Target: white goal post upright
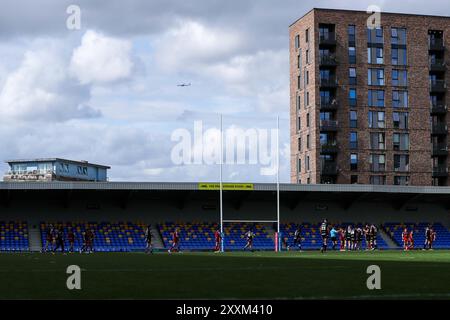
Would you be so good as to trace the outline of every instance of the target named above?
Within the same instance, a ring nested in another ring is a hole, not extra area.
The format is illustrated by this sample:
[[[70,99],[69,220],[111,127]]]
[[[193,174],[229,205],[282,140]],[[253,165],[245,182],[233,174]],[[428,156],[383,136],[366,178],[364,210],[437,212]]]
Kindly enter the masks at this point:
[[[279,116],[277,116],[277,125],[276,138],[277,142],[276,159],[276,171],[277,169],[276,176],[276,186],[277,192],[276,190],[277,214],[277,232],[275,236],[275,251],[281,251],[281,244],[280,223],[280,191],[279,170],[279,148],[280,150],[279,141]]]
[[[219,190],[220,194],[219,199],[220,197],[220,229],[221,241],[220,245],[221,245],[220,251],[224,253],[224,238],[223,217],[223,180],[222,174],[223,160],[223,118],[221,113],[220,118],[220,170],[219,168],[220,173],[219,175],[220,185]]]

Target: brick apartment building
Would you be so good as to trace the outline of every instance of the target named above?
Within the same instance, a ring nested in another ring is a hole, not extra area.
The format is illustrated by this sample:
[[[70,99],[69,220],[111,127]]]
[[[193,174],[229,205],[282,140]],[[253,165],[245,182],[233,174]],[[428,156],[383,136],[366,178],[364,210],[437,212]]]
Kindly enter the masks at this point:
[[[449,136],[450,116],[447,111],[449,74],[446,67],[450,61],[450,17],[387,13],[381,13],[381,28],[367,28],[368,13],[361,11],[313,9],[290,26],[290,92],[291,144],[291,183],[331,183],[348,184],[352,183],[369,184],[437,186],[449,185]]]

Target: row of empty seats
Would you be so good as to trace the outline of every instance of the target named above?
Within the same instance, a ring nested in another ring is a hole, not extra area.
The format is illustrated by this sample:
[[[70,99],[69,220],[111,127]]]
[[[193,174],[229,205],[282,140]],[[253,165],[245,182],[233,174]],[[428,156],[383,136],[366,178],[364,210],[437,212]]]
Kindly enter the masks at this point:
[[[6,222],[1,220],[0,225],[0,251],[14,251],[12,252],[29,251],[28,230],[27,222],[21,221],[10,221]]]
[[[89,229],[95,233],[94,244],[94,251],[142,251],[145,247],[145,231],[147,224],[140,222],[95,222],[83,221],[73,222],[55,221],[51,222],[47,221],[40,223],[42,246],[46,244],[46,232],[50,224],[58,228],[62,226],[65,236],[65,246],[69,246],[67,236],[69,229],[73,230],[75,237],[74,250],[79,250],[83,244],[82,234]],[[172,245],[172,234],[177,227],[180,232],[180,240],[181,250],[212,250],[215,245],[214,233],[219,227],[217,223],[205,222],[166,222],[158,224],[156,228],[160,234],[154,236],[162,238],[163,244],[166,249]],[[274,246],[273,231],[273,226],[266,226],[256,223],[226,223],[224,227],[224,246],[226,250],[241,250],[246,244],[245,232],[252,230],[255,234],[253,248],[260,250],[273,250]],[[0,251],[29,251],[28,223],[24,221],[5,221],[0,223]],[[402,245],[402,231],[405,226],[414,233],[415,246],[421,248],[425,240],[425,228],[430,224],[426,222],[418,223],[403,223],[393,222],[379,225],[400,249]],[[301,223],[302,249],[317,249],[321,247],[320,223]],[[432,228],[438,233],[433,247],[437,249],[450,249],[450,231],[440,223],[433,223]],[[293,245],[293,236],[298,224],[292,223],[287,223],[280,226],[282,236],[289,245]],[[390,248],[378,233],[377,242],[378,248],[383,249]],[[335,223],[338,228],[346,228],[350,223]],[[363,236],[362,247],[366,248],[365,238]],[[359,223],[355,226],[363,227],[363,223]]]

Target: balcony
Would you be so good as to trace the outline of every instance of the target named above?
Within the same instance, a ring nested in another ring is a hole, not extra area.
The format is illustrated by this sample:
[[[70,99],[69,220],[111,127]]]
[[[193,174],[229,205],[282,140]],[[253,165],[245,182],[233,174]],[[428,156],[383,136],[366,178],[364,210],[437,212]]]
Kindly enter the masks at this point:
[[[325,88],[333,88],[337,87],[337,80],[335,76],[329,76],[331,77],[320,78],[320,87]]]
[[[436,103],[438,104],[433,104],[431,107],[431,114],[434,115],[442,115],[446,114],[448,110],[447,106],[442,103]]]
[[[329,143],[323,144],[319,147],[321,148],[320,150],[321,154],[334,154],[338,153],[338,149],[339,149],[336,143],[335,142],[333,143]]]
[[[431,134],[434,135],[447,135],[448,129],[447,125],[444,123],[434,123],[436,124],[432,124],[431,130]]]
[[[445,49],[443,39],[436,38],[434,39],[430,39],[429,42],[429,50],[432,51],[444,51]]]
[[[445,72],[446,70],[446,64],[444,60],[442,59],[430,59],[429,63],[430,71],[435,72]]]
[[[325,162],[327,163],[322,163],[321,168],[321,173],[322,175],[331,176],[337,175],[337,166],[336,162]]]
[[[336,36],[334,32],[330,32],[326,35],[320,35],[319,38],[319,45],[324,46],[336,46],[337,42],[336,40]]]
[[[330,54],[326,54],[328,55],[321,55],[320,58],[320,62],[319,60],[320,67],[335,67],[339,64],[338,63],[335,56]]]
[[[434,166],[432,170],[432,176],[435,177],[447,177],[448,175],[448,168],[444,165],[437,165],[439,166]]]
[[[338,121],[332,120],[320,120],[320,131],[329,131],[334,132],[338,130]]]
[[[337,100],[335,99],[331,100],[321,100],[320,105],[320,111],[336,111],[338,108],[339,104]]]
[[[431,80],[430,83],[430,92],[436,92],[440,93],[444,92],[445,93],[447,89],[445,80]]]
[[[444,156],[448,155],[448,148],[446,143],[433,143],[432,148],[432,156]]]

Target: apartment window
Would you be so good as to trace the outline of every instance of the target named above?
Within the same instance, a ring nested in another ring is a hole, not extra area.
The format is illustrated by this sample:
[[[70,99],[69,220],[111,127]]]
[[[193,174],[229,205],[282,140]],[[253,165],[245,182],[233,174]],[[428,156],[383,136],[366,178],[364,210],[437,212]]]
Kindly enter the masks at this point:
[[[369,128],[385,128],[385,112],[379,111],[369,111],[368,116],[369,114]]]
[[[382,64],[384,63],[383,52],[383,48],[373,47],[368,47],[368,63],[373,64]]]
[[[407,80],[407,71],[405,70],[392,69],[392,85],[395,86],[407,86],[408,81]]]
[[[383,28],[381,27],[379,28],[372,29],[368,28],[367,30],[367,34],[368,42],[371,43],[379,44],[383,44]]]
[[[384,107],[385,103],[384,94],[384,90],[369,90],[368,93],[368,105],[374,107]]]
[[[306,71],[306,78],[305,76],[306,81],[306,85],[310,84],[309,83],[309,71]]]
[[[369,181],[370,184],[373,185],[385,185],[386,183],[386,176],[370,176]]]
[[[353,171],[357,171],[358,165],[358,155],[353,153],[350,156],[350,170]]]
[[[408,176],[394,176],[394,185],[409,185],[409,181],[410,177]]]
[[[369,162],[371,170],[371,171],[376,172],[384,172],[385,170],[385,155],[383,154],[370,154],[369,158]]]
[[[394,151],[408,151],[409,149],[409,134],[405,133],[394,133],[393,136],[393,147]]]
[[[306,64],[309,64],[310,56],[309,55],[310,51],[308,48],[306,51]]]
[[[301,116],[297,117],[297,131],[300,131],[301,129],[301,117],[299,117]]]
[[[298,163],[297,167],[298,173],[301,173],[301,167],[302,167],[301,163],[302,159],[300,158],[298,159]]]
[[[350,183],[353,184],[357,184],[358,182],[358,176],[356,175],[351,175],[350,178]]]
[[[295,48],[298,49],[299,49],[300,45],[300,37],[301,36],[297,35],[295,37]]]
[[[385,133],[379,132],[375,133],[371,133],[370,136],[370,148],[376,150],[384,150],[385,148]]]
[[[308,43],[309,41],[309,28],[305,30],[305,42]]]
[[[306,118],[306,126],[309,127],[310,125],[310,115],[311,114],[307,113]]]
[[[393,90],[392,95],[392,107],[401,108],[407,108],[408,106],[408,93],[407,91],[403,91]]]
[[[298,67],[297,65],[298,69],[301,69],[301,50],[300,48],[299,53],[297,57],[297,61]]]
[[[398,155],[394,155],[394,171],[401,172],[408,172],[409,170],[409,155],[400,155],[396,154]]]
[[[352,88],[353,89],[349,89],[349,105],[352,106],[356,106],[357,98],[357,96],[356,89]]]
[[[357,149],[358,147],[358,136],[357,132],[350,132],[350,148],[353,149]]]
[[[348,50],[349,54],[349,63],[352,64],[356,64],[356,48],[354,46],[350,46]]]
[[[306,140],[307,144],[307,148],[309,151],[310,147],[310,136],[308,133],[307,138],[307,142]]]
[[[299,110],[301,109],[301,97],[302,96],[298,95],[296,101],[297,101],[296,105],[298,111]]]
[[[406,29],[402,28],[391,28],[391,44],[396,45],[406,45]]]
[[[407,52],[405,48],[392,48],[391,57],[392,55],[392,65],[406,65],[407,63]]]
[[[357,84],[356,77],[356,68],[349,68],[349,84],[351,85],[355,85]]]
[[[302,150],[301,137],[299,137],[298,140],[298,151],[301,151]]]
[[[350,43],[354,43],[356,40],[356,26],[354,25],[349,25],[348,28],[348,40]]]
[[[384,79],[384,69],[373,69],[369,68],[368,71],[368,85],[383,85],[385,84]]]
[[[297,82],[298,86],[297,84],[297,89],[300,90],[301,88],[301,78],[299,74],[298,77]]]
[[[409,118],[408,112],[393,112],[393,127],[396,129],[408,129],[408,116]]]
[[[305,106],[309,106],[309,92],[306,92],[305,98],[306,102],[305,100]]]
[[[306,156],[305,159],[305,165],[306,171],[309,171],[310,169],[310,163],[309,158],[310,160],[309,156]]]
[[[356,128],[357,126],[357,112],[355,111],[350,111],[349,115],[350,117],[350,128]]]

